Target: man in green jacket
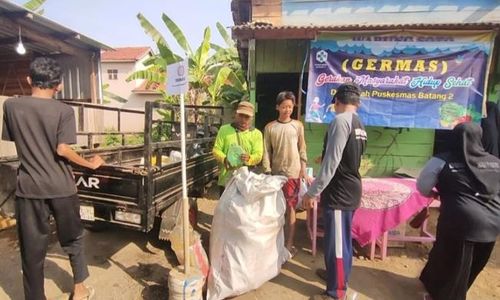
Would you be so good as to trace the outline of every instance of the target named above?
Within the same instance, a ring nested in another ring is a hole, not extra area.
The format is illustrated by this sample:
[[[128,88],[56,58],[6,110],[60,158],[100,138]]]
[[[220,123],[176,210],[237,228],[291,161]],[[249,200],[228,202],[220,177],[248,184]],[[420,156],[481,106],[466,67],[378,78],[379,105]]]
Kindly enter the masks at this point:
[[[263,154],[263,137],[261,131],[252,127],[252,121],[254,114],[254,107],[251,102],[241,101],[238,105],[233,123],[222,125],[218,132],[212,153],[219,164],[219,178],[218,183],[221,195],[231,175],[232,171],[242,166],[253,166],[257,165],[261,162]],[[236,153],[236,161],[234,158]]]

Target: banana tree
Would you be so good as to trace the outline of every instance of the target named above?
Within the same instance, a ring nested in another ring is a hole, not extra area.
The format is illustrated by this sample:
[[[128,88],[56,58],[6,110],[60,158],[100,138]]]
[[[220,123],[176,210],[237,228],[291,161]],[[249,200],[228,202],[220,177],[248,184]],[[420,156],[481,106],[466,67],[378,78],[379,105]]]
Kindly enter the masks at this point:
[[[232,41],[222,25],[217,24],[217,28],[226,41],[227,47],[218,46],[210,43],[211,37],[210,27],[205,28],[203,40],[194,51],[181,29],[166,14],[162,14],[163,22],[182,50],[189,63],[189,75],[190,87],[188,101],[192,104],[214,104],[232,100],[245,94],[247,90],[241,66],[238,61],[237,52]],[[158,47],[159,52],[144,63],[149,68],[134,73],[126,80],[144,79],[162,84],[166,81],[166,65],[181,61],[181,55],[175,54],[162,35],[142,14],[136,15],[145,32],[151,37]],[[175,98],[164,97],[167,102],[175,101]]]
[[[35,12],[40,15],[41,15],[45,12],[44,11],[41,7],[46,1],[47,0],[31,0],[23,4],[24,7],[30,10]]]

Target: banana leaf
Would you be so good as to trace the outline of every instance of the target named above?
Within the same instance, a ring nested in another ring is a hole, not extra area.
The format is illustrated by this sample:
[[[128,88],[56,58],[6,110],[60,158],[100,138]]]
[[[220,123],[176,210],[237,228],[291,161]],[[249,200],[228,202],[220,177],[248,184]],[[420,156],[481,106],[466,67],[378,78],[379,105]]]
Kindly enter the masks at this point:
[[[140,70],[133,73],[129,76],[126,79],[127,82],[134,80],[140,79],[144,79],[148,81],[153,82],[161,83],[165,82],[165,74],[160,73],[156,70],[147,69],[145,70]]]
[[[196,51],[195,57],[193,58],[197,69],[200,71],[204,69],[206,65],[209,56],[210,46],[210,40],[211,36],[210,29],[209,27],[206,27],[204,33],[204,38],[201,45],[199,47]]]
[[[210,46],[215,52],[216,50],[216,53],[220,51],[224,51],[226,49],[224,48],[223,47],[216,44],[211,43]]]
[[[221,23],[217,22],[216,25],[217,28],[220,34],[223,38],[229,48],[234,47],[234,41],[230,36],[225,28]]]
[[[185,52],[186,52],[187,56],[190,56],[192,52],[189,44],[184,34],[181,29],[177,26],[177,24],[170,19],[164,12],[162,15],[162,19],[165,24],[178,43]]]
[[[215,81],[208,87],[208,90],[214,102],[218,101],[216,99],[219,94],[221,90],[222,86],[226,84],[229,74],[232,73],[231,69],[227,67],[222,67],[217,74]]]
[[[159,51],[161,56],[164,60],[165,66],[169,64],[175,63],[180,61],[182,58],[176,54],[168,47],[161,44],[157,44],[158,48]]]
[[[47,0],[31,0],[23,4],[23,7],[32,11],[35,11],[39,9],[46,1]],[[43,11],[42,12],[43,14]]]
[[[237,76],[235,72],[231,71],[228,75],[228,80],[230,81],[232,86],[233,86],[237,89],[243,91],[241,92],[246,92],[247,90],[246,82],[239,77]]]
[[[103,96],[109,99],[111,99],[117,101],[121,103],[127,103],[128,101],[128,100],[120,96],[108,91],[103,91]]]
[[[138,19],[142,28],[144,29],[145,33],[149,35],[157,45],[159,48],[161,44],[162,45],[168,48],[170,48],[168,44],[160,32],[151,24],[147,18],[140,13],[138,13],[137,16]]]

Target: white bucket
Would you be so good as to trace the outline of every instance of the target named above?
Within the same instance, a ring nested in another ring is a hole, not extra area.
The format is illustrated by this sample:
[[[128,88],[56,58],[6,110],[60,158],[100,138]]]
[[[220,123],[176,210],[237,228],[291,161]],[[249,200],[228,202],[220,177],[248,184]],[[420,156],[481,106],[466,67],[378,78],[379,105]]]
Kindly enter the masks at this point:
[[[200,271],[192,267],[189,274],[184,274],[184,266],[178,266],[170,271],[168,278],[169,300],[203,300],[203,295],[202,295],[204,283],[204,278]]]

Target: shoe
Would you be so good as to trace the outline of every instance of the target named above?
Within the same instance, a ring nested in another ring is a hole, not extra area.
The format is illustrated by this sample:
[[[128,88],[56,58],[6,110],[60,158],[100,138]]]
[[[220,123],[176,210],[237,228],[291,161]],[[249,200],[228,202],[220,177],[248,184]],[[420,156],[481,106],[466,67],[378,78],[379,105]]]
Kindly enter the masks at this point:
[[[327,273],[326,269],[316,269],[315,274],[316,272],[316,275],[324,281],[327,281]]]
[[[324,294],[316,295],[313,296],[309,299],[312,300],[339,300],[336,298],[334,298],[330,296],[325,293]]]

